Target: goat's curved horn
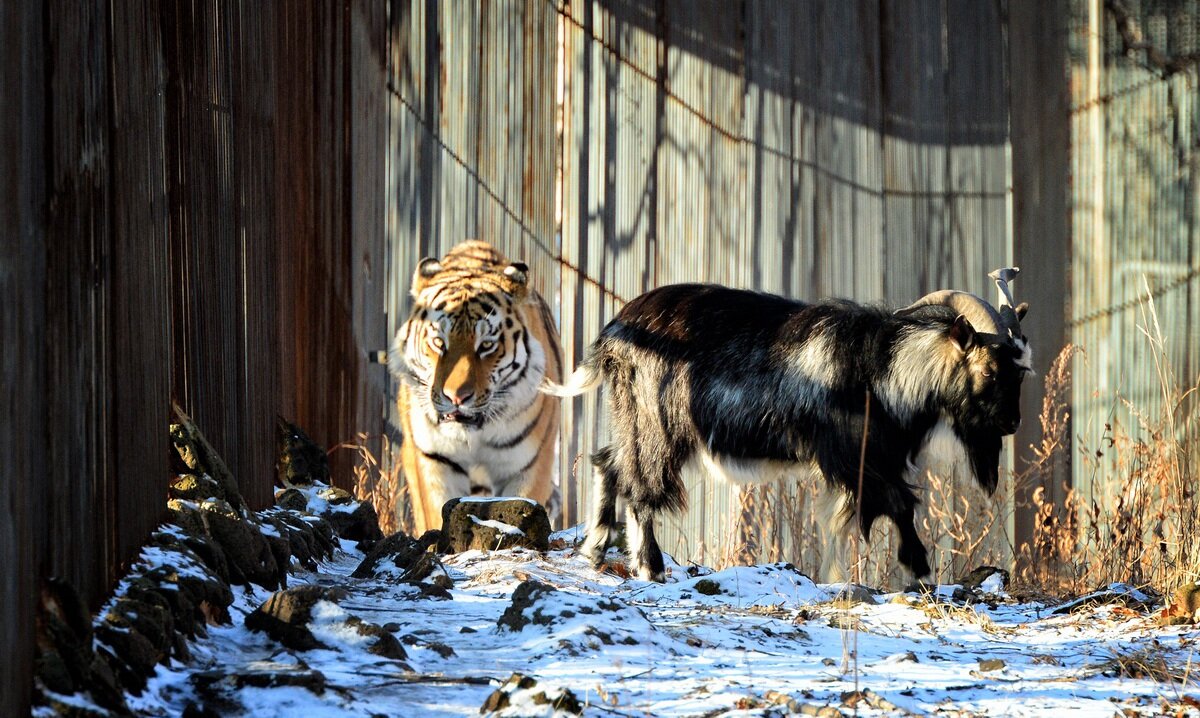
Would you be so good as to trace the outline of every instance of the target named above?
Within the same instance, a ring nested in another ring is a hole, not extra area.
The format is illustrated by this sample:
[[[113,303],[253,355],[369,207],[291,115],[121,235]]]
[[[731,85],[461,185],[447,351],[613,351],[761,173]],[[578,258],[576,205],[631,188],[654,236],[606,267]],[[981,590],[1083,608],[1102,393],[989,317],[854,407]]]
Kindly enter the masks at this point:
[[[926,295],[909,306],[897,311],[898,315],[908,315],[925,306],[945,306],[966,317],[977,332],[1000,336],[1004,336],[1007,325],[1001,315],[992,305],[976,295],[967,292],[955,290],[941,290]]]

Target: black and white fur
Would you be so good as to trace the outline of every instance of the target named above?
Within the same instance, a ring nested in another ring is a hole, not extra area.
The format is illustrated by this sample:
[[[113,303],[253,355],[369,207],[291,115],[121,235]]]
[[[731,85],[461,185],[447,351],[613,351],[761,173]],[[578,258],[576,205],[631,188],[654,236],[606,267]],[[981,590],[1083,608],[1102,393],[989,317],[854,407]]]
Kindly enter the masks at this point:
[[[712,474],[737,482],[766,481],[799,467],[812,467],[850,496],[865,536],[878,516],[890,516],[900,532],[899,561],[920,577],[930,573],[926,550],[916,532],[912,516],[918,500],[910,483],[912,463],[936,428],[949,429],[965,449],[973,475],[989,492],[996,487],[1002,435],[1013,434],[1019,422],[1019,392],[1023,373],[1021,350],[999,335],[977,332],[968,319],[946,306],[922,306],[902,315],[841,300],[807,304],[776,296],[709,285],[685,284],[655,289],[629,302],[602,332],[579,369],[564,386],[548,385],[543,390],[563,397],[576,395],[607,382],[612,416],[612,442],[591,457],[597,471],[597,508],[583,552],[599,565],[616,527],[616,498],[626,500],[626,532],[632,565],[643,579],[662,581],[665,565],[652,528],[656,513],[683,509],[687,498],[680,472],[689,461],[698,461]],[[861,496],[857,499],[866,403],[870,403]]]

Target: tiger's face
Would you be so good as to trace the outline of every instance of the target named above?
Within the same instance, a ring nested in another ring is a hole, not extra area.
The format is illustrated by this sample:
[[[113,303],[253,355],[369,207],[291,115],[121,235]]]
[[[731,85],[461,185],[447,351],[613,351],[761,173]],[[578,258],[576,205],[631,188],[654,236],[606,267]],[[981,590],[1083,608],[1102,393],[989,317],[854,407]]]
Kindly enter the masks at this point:
[[[414,288],[415,308],[400,334],[405,337],[403,359],[409,380],[416,385],[415,398],[430,420],[438,424],[457,423],[469,428],[477,428],[503,414],[513,389],[519,384],[528,384],[531,376],[537,382],[544,371],[544,359],[521,321],[519,301],[524,295],[525,266],[517,263],[498,274],[504,280],[493,284],[478,282],[448,286],[436,281],[441,266],[435,263],[418,271],[429,275],[427,284],[417,283]]]

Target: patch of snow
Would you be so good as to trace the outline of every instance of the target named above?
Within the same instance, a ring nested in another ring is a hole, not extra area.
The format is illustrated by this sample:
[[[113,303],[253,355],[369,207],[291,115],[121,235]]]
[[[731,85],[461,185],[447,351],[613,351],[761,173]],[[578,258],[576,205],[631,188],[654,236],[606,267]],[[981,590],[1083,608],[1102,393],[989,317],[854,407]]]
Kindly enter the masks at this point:
[[[1003,593],[1004,585],[1004,578],[1002,573],[997,572],[984,579],[980,584],[980,588],[983,593],[990,594],[999,595]]]
[[[481,519],[473,515],[468,514],[469,517],[475,525],[478,525],[492,528],[506,535],[514,535],[525,536],[525,532],[519,528],[506,523],[495,520],[487,519]]]

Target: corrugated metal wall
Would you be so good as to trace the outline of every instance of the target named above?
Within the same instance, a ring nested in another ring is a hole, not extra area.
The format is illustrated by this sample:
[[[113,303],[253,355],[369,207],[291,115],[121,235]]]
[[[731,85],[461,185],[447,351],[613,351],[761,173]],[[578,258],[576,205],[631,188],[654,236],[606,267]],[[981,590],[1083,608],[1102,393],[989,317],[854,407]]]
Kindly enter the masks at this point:
[[[1075,486],[1097,499],[1127,490],[1107,462],[1088,460],[1093,451],[1105,449],[1106,424],[1144,440],[1155,440],[1147,428],[1173,409],[1180,437],[1200,447],[1200,404],[1194,396],[1172,407],[1178,397],[1163,392],[1158,368],[1164,359],[1181,391],[1200,382],[1200,177],[1200,3],[1193,0],[1103,2],[1099,0],[1075,0],[1070,3],[1070,35],[1072,182],[1071,340],[1085,350],[1073,361],[1073,402],[1077,461],[1074,467]],[[1152,297],[1164,341],[1160,352],[1146,334],[1157,335],[1146,297]]]
[[[654,286],[680,281],[712,281],[806,298],[845,296],[865,301],[909,302],[931,289],[954,286],[992,295],[985,273],[1010,258],[1006,65],[1003,16],[999,4],[908,0],[788,4],[619,0],[562,4],[507,1],[478,4],[394,3],[389,234],[391,330],[405,317],[410,274],[420,256],[440,254],[465,237],[481,237],[531,265],[539,290],[557,306],[568,365],[573,365],[623,302]],[[692,477],[692,511],[667,525],[663,543],[681,559],[713,560],[734,529],[742,499],[735,490]],[[589,454],[606,435],[601,396],[577,399],[565,415],[561,463],[566,523],[585,520],[591,505]]]

